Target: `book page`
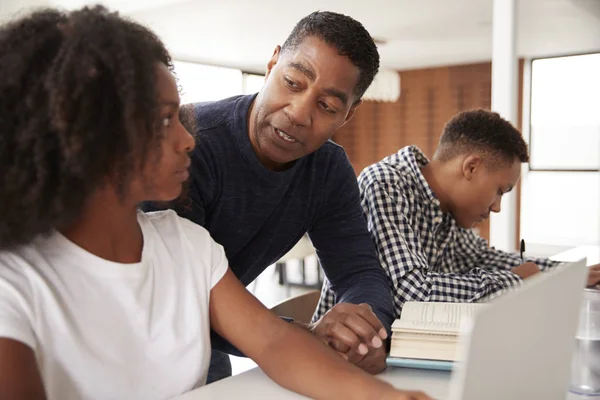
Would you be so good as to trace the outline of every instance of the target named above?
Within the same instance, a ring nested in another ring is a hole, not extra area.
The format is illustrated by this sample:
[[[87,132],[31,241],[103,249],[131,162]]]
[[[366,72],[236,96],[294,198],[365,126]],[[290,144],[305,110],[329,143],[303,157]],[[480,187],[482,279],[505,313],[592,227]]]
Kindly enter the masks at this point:
[[[393,330],[426,331],[434,331],[454,333],[458,334],[461,330],[473,317],[477,309],[485,305],[484,304],[470,303],[447,303],[425,302],[408,302],[404,305],[400,320],[395,321],[392,328]]]

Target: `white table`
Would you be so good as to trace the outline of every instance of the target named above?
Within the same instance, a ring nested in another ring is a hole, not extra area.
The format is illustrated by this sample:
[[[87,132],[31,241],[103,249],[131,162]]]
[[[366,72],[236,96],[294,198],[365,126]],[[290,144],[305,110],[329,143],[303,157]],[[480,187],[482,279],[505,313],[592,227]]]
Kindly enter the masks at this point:
[[[268,378],[258,367],[246,372],[214,383],[178,397],[173,400],[194,400],[241,399],[248,400],[271,399],[283,400],[306,399],[306,397],[291,392],[279,386]],[[413,369],[389,368],[377,376],[399,388],[425,391],[431,396],[438,400],[447,398],[449,389],[450,373],[441,371],[425,371]]]
[[[587,258],[587,264],[590,265],[600,264],[600,246],[594,245],[588,245],[584,246],[579,246],[569,250],[562,252],[549,258],[556,261],[575,262],[583,258]]]
[[[264,399],[283,400],[289,400],[306,399],[306,397],[296,394],[279,386],[267,377],[258,367],[243,373],[211,384],[178,397],[172,400],[216,400],[227,399],[260,400]],[[433,371],[399,368],[389,368],[377,376],[398,388],[412,390],[421,390],[437,400],[447,400],[449,395],[451,372]],[[583,400],[587,398],[569,394],[565,396],[566,400]]]
[[[246,372],[203,387],[178,397],[173,400],[203,400],[238,399],[249,400],[270,399],[285,400],[302,399],[306,398],[282,388],[272,381],[259,368],[255,368]],[[449,395],[451,372],[397,368],[389,368],[377,376],[398,388],[412,390],[423,390],[436,400],[447,400]],[[600,263],[600,246],[581,246],[556,255],[551,258],[560,261],[575,261],[584,257],[588,257],[588,265]],[[583,400],[587,398],[569,394],[564,397],[568,400]]]

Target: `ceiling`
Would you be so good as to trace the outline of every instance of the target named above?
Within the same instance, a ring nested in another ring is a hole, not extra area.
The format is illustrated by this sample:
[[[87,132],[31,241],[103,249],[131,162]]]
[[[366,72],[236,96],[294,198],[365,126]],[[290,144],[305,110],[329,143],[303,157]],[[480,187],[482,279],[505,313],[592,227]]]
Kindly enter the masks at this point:
[[[154,29],[165,42],[176,59],[240,68],[247,71],[262,72],[276,45],[282,43],[297,21],[314,10],[327,10],[341,12],[360,20],[374,37],[385,42],[379,46],[382,66],[398,70],[491,60],[492,25],[492,0],[363,0],[359,1],[337,0],[304,0],[300,1],[266,0],[105,0],[101,2],[124,13]],[[518,30],[517,51],[519,56],[532,57],[549,56],[600,51],[600,0],[519,0],[518,5]],[[10,10],[6,2],[13,2],[13,10],[23,5],[41,4],[74,8],[94,2],[86,0],[0,0],[4,5],[4,15]]]

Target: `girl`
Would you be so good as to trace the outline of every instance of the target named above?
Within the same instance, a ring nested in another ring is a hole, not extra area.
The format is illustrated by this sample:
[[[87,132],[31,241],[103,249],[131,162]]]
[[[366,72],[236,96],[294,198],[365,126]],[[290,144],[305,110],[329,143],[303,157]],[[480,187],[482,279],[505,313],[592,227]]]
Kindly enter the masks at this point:
[[[166,399],[205,384],[210,352],[209,326],[257,362],[269,377],[285,387],[314,398],[365,399],[429,399],[422,393],[400,392],[351,365],[306,332],[275,317],[247,292],[228,268],[223,249],[201,228],[169,211],[150,214],[137,212],[137,205],[144,200],[168,201],[178,197],[189,172],[188,154],[196,143],[178,120],[179,96],[171,70],[171,60],[161,41],[147,29],[98,7],[65,14],[51,10],[38,12],[0,29],[0,209],[3,214],[0,224],[0,399]]]

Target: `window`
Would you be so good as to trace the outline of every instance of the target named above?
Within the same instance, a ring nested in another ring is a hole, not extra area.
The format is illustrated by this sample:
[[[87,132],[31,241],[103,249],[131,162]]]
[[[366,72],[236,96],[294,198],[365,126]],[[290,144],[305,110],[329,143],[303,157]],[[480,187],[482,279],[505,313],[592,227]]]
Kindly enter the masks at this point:
[[[184,104],[205,101],[217,100],[241,94],[242,92],[242,72],[238,69],[219,67],[187,62],[178,61],[174,61],[174,70],[180,89],[181,103]]]
[[[551,58],[534,60],[531,64],[531,86],[530,107],[531,111],[529,136],[531,161],[529,171],[524,171],[521,181],[521,236],[530,243],[545,246],[563,246],[600,245],[600,172],[600,114],[598,110],[600,99],[600,54],[587,55]]]
[[[261,75],[248,73],[243,73],[243,87],[242,94],[253,94],[259,92],[264,84],[265,80],[265,76]]]
[[[600,72],[600,53],[584,55],[539,59],[532,61],[530,152],[531,156],[530,170],[561,171],[598,171],[600,166]]]

